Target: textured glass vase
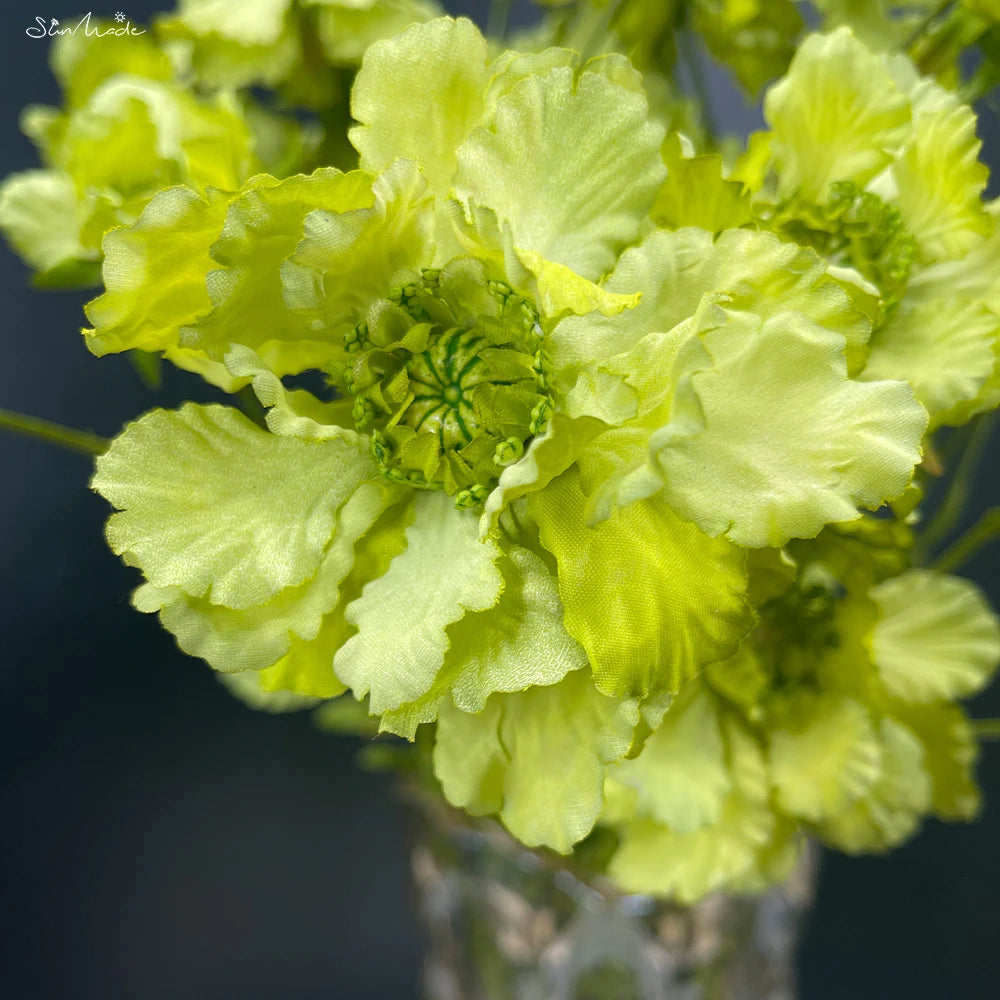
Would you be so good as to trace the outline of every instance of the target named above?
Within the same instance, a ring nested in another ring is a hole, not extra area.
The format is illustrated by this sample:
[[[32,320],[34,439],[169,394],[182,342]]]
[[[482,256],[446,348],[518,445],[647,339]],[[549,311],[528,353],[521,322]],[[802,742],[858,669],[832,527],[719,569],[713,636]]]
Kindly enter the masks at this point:
[[[812,900],[816,854],[810,849],[786,882],[757,897],[717,893],[692,906],[679,906],[640,895],[623,895],[605,878],[567,867],[557,856],[524,848],[495,823],[471,821],[445,808],[417,808],[412,859],[417,906],[428,940],[422,987],[424,1000],[794,1000],[794,957],[801,921]]]

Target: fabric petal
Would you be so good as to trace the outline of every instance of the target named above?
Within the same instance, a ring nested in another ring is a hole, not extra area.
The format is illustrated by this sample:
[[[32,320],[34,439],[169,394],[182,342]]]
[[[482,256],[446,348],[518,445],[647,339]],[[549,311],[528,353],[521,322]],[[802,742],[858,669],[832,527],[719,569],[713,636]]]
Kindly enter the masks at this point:
[[[598,688],[611,696],[642,697],[673,691],[710,661],[728,658],[751,625],[744,599],[746,580],[743,555],[725,540],[712,540],[692,525],[683,522],[657,497],[616,510],[607,520],[591,528],[585,516],[586,503],[577,470],[571,470],[528,498],[528,511],[538,525],[542,544],[557,559],[560,594],[565,608],[565,626],[587,651]]]
[[[784,195],[795,194],[816,204],[825,202],[830,185],[836,181],[851,181],[862,187],[889,163],[906,138],[910,119],[910,104],[896,86],[883,57],[872,54],[846,27],[829,34],[808,36],[800,46],[784,79],[767,93],[764,104],[765,116],[774,133],[773,153]]]
[[[870,637],[871,656],[889,693],[905,702],[924,703],[949,698],[964,698],[985,686],[1000,663],[1000,623],[978,588],[970,581],[915,568],[881,583],[871,589],[871,596],[878,605],[881,616]]]
[[[504,583],[495,562],[500,554],[492,541],[479,539],[477,518],[470,512],[456,510],[452,499],[441,491],[420,494],[415,501],[415,519],[406,532],[407,548],[391,562],[385,574],[370,583],[345,612],[346,620],[359,630],[340,649],[335,660],[335,670],[340,679],[351,687],[356,697],[370,696],[370,713],[378,715],[418,699],[429,690],[444,661],[449,640],[445,628],[468,612],[482,611],[495,606]]]
[[[792,537],[814,537],[826,523],[857,519],[860,507],[873,509],[903,493],[920,458],[920,444],[928,420],[905,382],[858,383],[847,378],[843,337],[790,312],[761,322],[745,314],[729,314],[728,320],[689,344],[678,362],[681,372],[669,422],[650,436],[652,462],[663,477],[665,498],[679,513],[713,536],[722,534],[738,544],[751,547],[782,546]]]
[[[359,443],[340,439],[310,442],[265,433],[234,408],[188,404],[176,411],[154,410],[126,427],[97,462],[93,485],[118,511],[108,521],[107,536],[112,549],[141,570],[155,588],[178,587],[187,595],[238,610],[260,605],[315,574],[327,548],[340,509],[362,484],[378,476],[373,462]]]

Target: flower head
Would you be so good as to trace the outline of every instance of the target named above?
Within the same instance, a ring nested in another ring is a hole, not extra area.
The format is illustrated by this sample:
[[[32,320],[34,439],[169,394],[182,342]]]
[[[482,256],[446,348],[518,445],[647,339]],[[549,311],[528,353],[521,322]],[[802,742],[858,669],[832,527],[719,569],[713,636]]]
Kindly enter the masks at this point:
[[[222,405],[151,412],[126,428],[99,462],[94,485],[117,509],[107,525],[110,545],[145,575],[134,604],[159,616],[185,650],[244,680],[256,696],[331,698],[349,688],[386,730],[411,739],[420,725],[437,722],[434,768],[449,800],[478,813],[496,812],[525,843],[568,851],[600,821],[622,837],[613,870],[623,883],[691,898],[718,886],[760,884],[784,869],[804,823],[848,847],[892,837],[931,803],[930,781],[917,779],[925,721],[900,707],[899,650],[913,639],[893,586],[903,565],[853,578],[837,557],[860,538],[863,567],[877,531],[866,515],[910,489],[929,420],[909,381],[869,368],[880,290],[816,239],[799,246],[782,220],[765,232],[765,180],[742,186],[652,121],[639,77],[622,56],[582,61],[568,49],[491,55],[471,22],[440,17],[368,48],[351,97],[359,170],[322,169],[281,179],[263,173],[225,190],[170,187],[154,196],[135,223],[106,236],[105,292],[88,305],[87,343],[97,355],[136,348],[160,352],[229,390],[250,384],[267,412],[265,428]],[[876,128],[883,143],[838,138],[808,174],[799,130],[773,143],[777,190],[826,214],[885,278],[905,285],[903,226],[913,235],[915,260],[951,241],[866,190],[906,128],[905,100],[879,107],[837,102],[834,113]],[[977,616],[971,639],[948,613],[949,682],[916,679],[918,704],[970,692],[992,668],[998,655],[991,614],[945,578],[913,576],[904,585]],[[321,399],[282,380],[317,369],[335,395]],[[796,769],[813,756],[836,773],[813,789]],[[840,678],[831,635],[854,657]],[[768,100],[782,119],[782,86]]]

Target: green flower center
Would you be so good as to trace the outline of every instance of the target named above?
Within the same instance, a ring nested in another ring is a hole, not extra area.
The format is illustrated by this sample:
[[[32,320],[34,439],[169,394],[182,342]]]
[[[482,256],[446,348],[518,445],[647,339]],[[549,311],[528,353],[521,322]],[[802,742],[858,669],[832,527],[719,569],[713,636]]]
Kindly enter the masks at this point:
[[[488,280],[480,263],[462,259],[441,270],[423,270],[419,279],[396,289],[344,338],[352,360],[343,375],[344,388],[354,397],[353,416],[358,429],[371,435],[373,455],[386,477],[420,489],[441,489],[454,496],[458,507],[472,507],[484,501],[505,466],[519,460],[531,438],[543,429],[553,408],[548,388],[548,366],[538,312],[534,304],[502,282]]]
[[[915,249],[914,238],[904,225],[900,211],[873,193],[860,189],[853,182],[840,181],[831,184],[828,201],[822,206],[797,206],[800,216],[785,221],[784,228],[797,241],[810,245],[833,262],[856,269],[879,289],[883,299],[882,316],[878,325],[885,322],[906,291],[913,263]]]

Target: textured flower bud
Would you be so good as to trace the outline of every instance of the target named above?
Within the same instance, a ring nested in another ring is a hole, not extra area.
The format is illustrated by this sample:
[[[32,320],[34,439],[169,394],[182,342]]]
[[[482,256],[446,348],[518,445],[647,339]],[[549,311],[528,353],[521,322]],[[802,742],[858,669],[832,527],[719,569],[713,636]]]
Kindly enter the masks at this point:
[[[488,279],[482,263],[461,258],[441,270],[424,269],[418,278],[395,289],[372,309],[367,319],[345,335],[345,347],[354,359],[342,378],[344,388],[354,396],[353,416],[358,429],[371,435],[374,458],[387,477],[420,489],[441,489],[456,497],[458,507],[473,507],[483,502],[503,469],[523,456],[526,443],[544,428],[553,409],[548,387],[548,360],[542,348],[543,335],[536,306],[502,282]]]

